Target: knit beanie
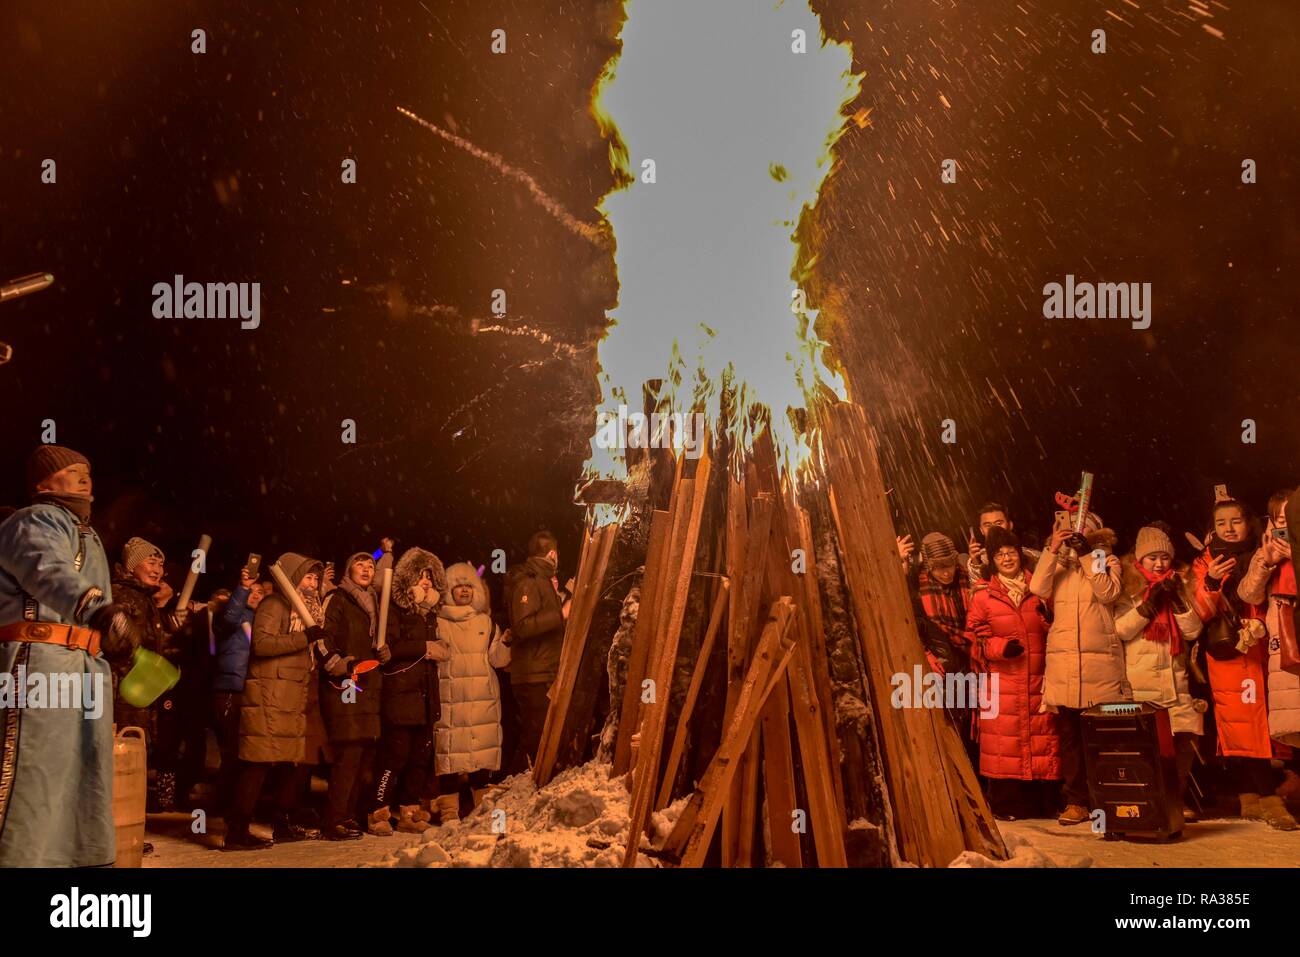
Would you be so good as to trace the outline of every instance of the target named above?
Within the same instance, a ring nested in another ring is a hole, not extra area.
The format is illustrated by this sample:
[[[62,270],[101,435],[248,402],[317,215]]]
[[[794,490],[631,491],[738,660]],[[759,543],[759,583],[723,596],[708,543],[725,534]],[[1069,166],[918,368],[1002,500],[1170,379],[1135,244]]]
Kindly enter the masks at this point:
[[[1139,562],[1148,555],[1158,552],[1165,552],[1172,556],[1174,555],[1173,543],[1165,532],[1158,528],[1147,526],[1140,529],[1137,535],[1135,549],[1135,558]]]
[[[153,544],[139,537],[131,537],[123,547],[121,555],[121,565],[129,576],[141,562],[150,557],[156,556],[161,560],[165,560],[164,553]]]
[[[40,445],[28,457],[26,463],[26,478],[29,489],[34,492],[41,482],[63,469],[76,464],[90,465],[89,460],[82,454],[66,447],[55,445]]]
[[[937,566],[942,567],[956,565],[958,558],[958,553],[952,539],[942,533],[934,532],[928,534],[922,539],[920,548],[921,554],[926,564],[932,567]]]

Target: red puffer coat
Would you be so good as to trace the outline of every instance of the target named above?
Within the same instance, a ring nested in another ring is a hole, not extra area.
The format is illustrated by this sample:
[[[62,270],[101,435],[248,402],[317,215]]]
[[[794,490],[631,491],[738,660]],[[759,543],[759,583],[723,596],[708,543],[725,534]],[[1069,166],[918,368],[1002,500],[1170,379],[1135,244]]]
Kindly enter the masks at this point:
[[[991,778],[1029,780],[1053,780],[1061,778],[1060,745],[1056,714],[1041,710],[1048,631],[1040,599],[1029,591],[1029,574],[1024,574],[1025,592],[1017,609],[1003,584],[995,575],[987,588],[973,594],[966,629],[981,646],[994,706],[987,715],[982,712],[979,719],[980,773]],[[1018,639],[1025,650],[1013,659],[1004,656],[1009,640]]]

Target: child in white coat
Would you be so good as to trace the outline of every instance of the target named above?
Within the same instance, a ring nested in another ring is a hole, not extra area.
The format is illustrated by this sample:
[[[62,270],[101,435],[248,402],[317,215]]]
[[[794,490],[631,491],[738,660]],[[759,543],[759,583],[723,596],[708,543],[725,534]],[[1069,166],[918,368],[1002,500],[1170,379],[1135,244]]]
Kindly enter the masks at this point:
[[[437,804],[443,825],[459,818],[460,775],[468,774],[475,807],[482,802],[491,772],[501,768],[502,752],[501,695],[495,668],[504,668],[510,662],[509,633],[500,631],[490,618],[487,587],[471,564],[461,563],[446,569],[449,600],[438,608],[437,641],[431,643],[430,656],[439,662],[441,710],[435,729],[435,772],[438,776],[439,794]]]

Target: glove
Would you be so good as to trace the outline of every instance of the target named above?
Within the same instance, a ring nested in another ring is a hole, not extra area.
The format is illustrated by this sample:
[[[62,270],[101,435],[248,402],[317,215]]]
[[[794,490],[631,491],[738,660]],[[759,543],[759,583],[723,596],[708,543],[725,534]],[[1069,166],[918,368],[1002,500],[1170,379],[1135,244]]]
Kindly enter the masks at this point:
[[[1152,599],[1155,598],[1154,592],[1151,599],[1146,600],[1137,606],[1136,610],[1140,616],[1149,621],[1153,620],[1156,617],[1157,611]]]
[[[313,625],[306,628],[305,631],[309,643],[313,643],[327,639],[327,633],[324,628],[318,625]]]
[[[1004,657],[1009,658],[1014,658],[1019,656],[1024,653],[1024,647],[1020,640],[1015,638],[1008,640],[1003,652]]]
[[[1198,699],[1193,699],[1192,704],[1194,710],[1199,713],[1204,713],[1208,711],[1208,702],[1202,699],[1196,698]]]
[[[325,666],[327,674],[334,677],[344,677],[352,673],[352,665],[355,661],[354,656],[348,656],[341,658],[334,656]]]
[[[100,646],[104,657],[113,663],[123,663],[129,660],[140,643],[140,634],[133,625],[124,605],[114,602],[106,605],[93,615],[89,622],[90,627],[101,634]]]
[[[1265,634],[1264,624],[1257,619],[1246,619],[1238,633],[1237,651],[1244,653],[1248,652]]]
[[[381,664],[385,664],[389,662],[392,657],[392,653],[391,649],[387,644],[376,648],[376,657]]]

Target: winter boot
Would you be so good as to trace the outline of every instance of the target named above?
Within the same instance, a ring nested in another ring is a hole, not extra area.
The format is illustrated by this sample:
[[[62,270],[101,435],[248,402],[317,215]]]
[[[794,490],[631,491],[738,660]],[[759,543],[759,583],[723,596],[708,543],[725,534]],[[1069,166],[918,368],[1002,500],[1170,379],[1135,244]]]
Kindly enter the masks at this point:
[[[1058,818],[1058,823],[1063,826],[1070,826],[1085,823],[1089,821],[1090,817],[1087,809],[1080,805],[1074,804],[1069,804]]]
[[[246,823],[241,824],[231,824],[227,830],[222,847],[222,851],[260,850],[272,847],[274,843],[251,834]]]
[[[1294,817],[1289,813],[1280,797],[1275,794],[1260,798],[1260,806],[1263,818],[1271,827],[1285,831],[1295,830],[1300,827]]]
[[[437,796],[436,803],[439,812],[441,825],[444,826],[459,821],[459,793],[443,794]]]
[[[157,782],[158,808],[161,813],[170,813],[176,811],[176,773],[168,771],[160,771],[157,776]]]
[[[276,819],[273,829],[273,842],[278,843],[291,843],[306,840],[308,835],[305,829],[293,823],[286,812]]]
[[[427,798],[421,798],[413,814],[414,820],[423,822],[432,825],[432,812],[435,807],[434,800]]]
[[[420,819],[416,816],[420,809],[417,805],[399,805],[400,818],[396,830],[404,833],[422,833],[431,826],[429,822]]]
[[[1243,819],[1264,821],[1265,817],[1261,804],[1261,800],[1259,794],[1247,792],[1239,794],[1239,798],[1241,810],[1240,815]]]
[[[357,840],[362,839],[363,835],[361,831],[355,829],[342,824],[334,824],[334,825],[323,827],[319,836],[323,840],[334,841]]]
[[[367,831],[374,836],[387,837],[392,836],[394,832],[390,821],[391,811],[386,805],[371,812],[368,818]]]
[[[473,808],[476,810],[481,807],[484,801],[491,789],[487,787],[482,788],[476,788],[472,789]]]

